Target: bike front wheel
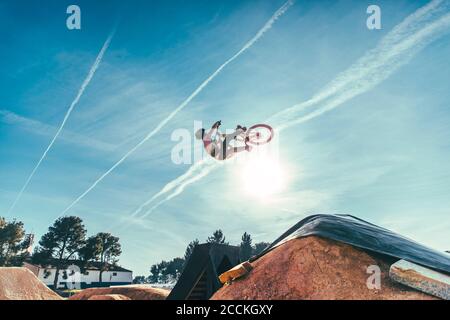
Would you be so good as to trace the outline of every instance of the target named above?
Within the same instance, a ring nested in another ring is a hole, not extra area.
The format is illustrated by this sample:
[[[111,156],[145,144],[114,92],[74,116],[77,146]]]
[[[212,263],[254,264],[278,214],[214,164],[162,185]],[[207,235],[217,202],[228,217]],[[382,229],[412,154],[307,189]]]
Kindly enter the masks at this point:
[[[254,145],[260,145],[265,144],[271,141],[273,137],[274,133],[273,129],[269,125],[263,124],[258,124],[251,127],[247,130],[245,143],[247,144]]]

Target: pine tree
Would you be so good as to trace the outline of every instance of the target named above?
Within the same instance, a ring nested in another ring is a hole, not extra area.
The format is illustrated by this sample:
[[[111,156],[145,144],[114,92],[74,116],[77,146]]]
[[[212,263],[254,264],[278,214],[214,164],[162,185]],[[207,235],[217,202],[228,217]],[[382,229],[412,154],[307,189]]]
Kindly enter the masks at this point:
[[[99,247],[97,259],[101,264],[99,276],[99,282],[102,283],[102,276],[103,272],[109,270],[110,266],[115,265],[118,261],[118,257],[122,254],[121,247],[119,242],[119,238],[112,235],[109,233],[100,232],[95,237],[98,239]]]
[[[213,235],[207,238],[207,242],[210,243],[227,244],[229,243],[224,241],[227,240],[223,234],[222,230],[219,229],[214,232]]]
[[[186,264],[192,254],[195,248],[199,243],[199,241],[200,240],[196,239],[192,241],[188,244],[188,245],[185,251],[184,258]]]
[[[153,265],[152,265],[150,269],[150,273],[151,273],[149,277],[150,283],[158,283],[159,281],[159,273],[160,275],[159,269],[157,264]]]
[[[83,265],[83,267],[87,267],[91,261],[97,260],[100,254],[101,250],[101,245],[99,237],[95,236],[91,236],[86,240],[85,244],[79,251],[79,256]]]
[[[76,255],[85,244],[86,229],[82,221],[79,217],[72,216],[68,216],[57,219],[51,227],[50,225],[48,232],[43,235],[33,256],[34,262],[44,265],[56,267],[56,274],[54,280],[54,288],[57,288],[59,273],[62,268],[66,265],[68,261]]]
[[[270,245],[270,243],[266,242],[260,242],[255,244],[253,248],[253,255],[257,255],[263,251],[264,249]]]
[[[25,233],[22,222],[13,220],[12,222],[7,222],[4,218],[0,217],[0,266],[22,266],[24,260],[27,258],[28,254],[25,250],[29,243],[25,237]]]
[[[240,258],[241,262],[246,261],[252,256],[252,250],[253,252],[251,235],[245,232],[242,237],[242,241],[240,245]]]

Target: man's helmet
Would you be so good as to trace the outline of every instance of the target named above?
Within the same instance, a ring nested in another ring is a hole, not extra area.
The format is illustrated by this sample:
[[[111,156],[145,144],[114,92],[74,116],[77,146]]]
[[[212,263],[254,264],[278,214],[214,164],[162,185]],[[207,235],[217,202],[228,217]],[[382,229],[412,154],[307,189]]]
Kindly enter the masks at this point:
[[[200,140],[202,140],[204,135],[205,129],[202,128],[202,129],[197,130],[195,134],[196,138]]]

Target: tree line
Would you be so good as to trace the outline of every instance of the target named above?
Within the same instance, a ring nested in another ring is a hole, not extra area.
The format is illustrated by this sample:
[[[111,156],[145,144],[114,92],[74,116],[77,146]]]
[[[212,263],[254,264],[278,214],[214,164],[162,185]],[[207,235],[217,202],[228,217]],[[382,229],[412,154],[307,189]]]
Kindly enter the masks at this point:
[[[134,280],[135,283],[160,283],[160,284],[176,282],[178,279],[195,248],[199,243],[199,239],[195,239],[188,244],[183,257],[177,257],[169,261],[164,260],[159,263],[155,264],[150,267],[150,276],[137,276]],[[245,232],[241,238],[240,249],[239,253],[241,262],[246,261],[252,256],[256,255],[263,251],[270,243],[264,242],[260,242],[252,244],[253,240],[249,233]],[[208,243],[230,244],[226,240],[222,230],[219,229],[213,232],[214,233],[205,240]]]
[[[65,216],[57,219],[49,228],[47,232],[43,235],[34,251],[31,255],[26,249],[30,246],[31,237],[26,237],[23,223],[15,220],[9,222],[4,218],[0,217],[0,266],[22,266],[25,261],[40,265],[44,267],[52,267],[56,269],[56,274],[54,280],[54,288],[56,288],[58,283],[60,270],[65,270],[69,264],[76,264],[81,270],[85,270],[94,261],[99,268],[99,282],[102,282],[102,274],[118,263],[118,259],[122,252],[118,237],[116,237],[109,233],[103,232],[87,237],[87,230],[81,218],[74,216]]]
[[[13,220],[8,222],[5,218],[0,217],[0,266],[22,266],[25,261],[47,268],[52,267],[56,269],[56,275],[54,279],[54,288],[57,287],[60,271],[65,269],[71,264],[75,264],[83,271],[95,262],[99,269],[99,282],[102,282],[102,274],[118,263],[118,259],[122,252],[121,246],[118,238],[109,233],[101,232],[88,237],[86,228],[81,218],[74,216],[66,216],[58,219],[49,227],[47,232],[41,238],[37,246],[31,255],[27,250],[30,245],[31,239],[26,236],[23,222]],[[177,257],[169,261],[164,260],[151,266],[149,276],[138,276],[133,281],[137,283],[165,283],[172,282],[177,280],[195,248],[199,244],[199,240],[195,239],[188,244],[183,257]],[[252,243],[251,235],[245,232],[241,237],[240,250],[240,260],[245,261],[254,255],[258,254],[268,246],[267,242]],[[206,239],[207,243],[229,244],[220,228]]]

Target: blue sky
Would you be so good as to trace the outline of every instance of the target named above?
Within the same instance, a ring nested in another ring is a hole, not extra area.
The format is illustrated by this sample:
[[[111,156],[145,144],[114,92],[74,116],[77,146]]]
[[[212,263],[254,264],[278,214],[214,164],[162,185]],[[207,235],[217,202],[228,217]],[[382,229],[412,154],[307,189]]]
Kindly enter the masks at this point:
[[[405,51],[400,57],[399,67],[372,87],[344,101],[336,108],[304,123],[293,125],[278,133],[275,144],[277,162],[284,172],[282,188],[263,200],[242,190],[242,177],[247,177],[245,166],[234,164],[216,169],[140,220],[129,219],[131,213],[168,183],[188,170],[189,165],[176,165],[171,160],[171,150],[176,144],[171,138],[172,131],[183,128],[193,131],[193,121],[213,122],[221,118],[225,127],[258,123],[285,109],[310,99],[379,44],[396,26],[428,1],[376,1],[382,11],[382,30],[367,30],[367,1],[296,1],[254,45],[233,61],[151,139],[129,157],[68,212],[83,218],[90,234],[107,230],[121,238],[123,253],[120,263],[140,274],[147,274],[151,263],[183,255],[186,244],[194,238],[204,239],[217,228],[222,228],[229,241],[237,244],[245,230],[257,241],[271,241],[304,216],[317,213],[348,213],[394,230],[440,250],[450,250],[448,235],[450,227],[450,145],[449,76],[450,34],[443,31],[415,51]],[[82,29],[70,31],[65,25],[67,1],[26,2],[4,1],[0,2],[0,69],[0,215],[24,221],[26,228],[40,237],[65,208],[192,93],[206,78],[250,40],[284,2],[280,1],[148,1],[110,2],[76,1],[82,11]],[[56,131],[103,44],[116,24],[117,29],[99,67],[54,145],[10,215],[5,214]],[[447,5],[427,22],[432,22],[450,11]],[[323,107],[320,103],[311,107],[311,111]]]

